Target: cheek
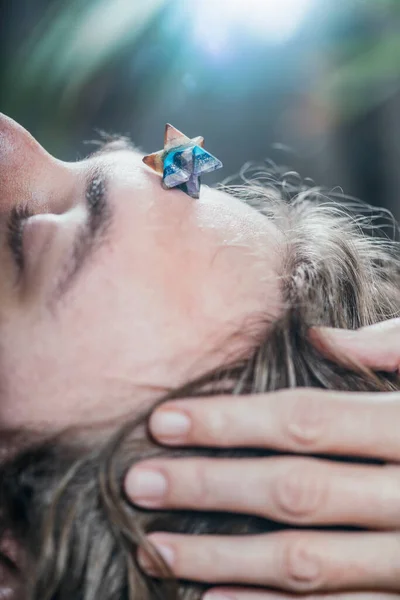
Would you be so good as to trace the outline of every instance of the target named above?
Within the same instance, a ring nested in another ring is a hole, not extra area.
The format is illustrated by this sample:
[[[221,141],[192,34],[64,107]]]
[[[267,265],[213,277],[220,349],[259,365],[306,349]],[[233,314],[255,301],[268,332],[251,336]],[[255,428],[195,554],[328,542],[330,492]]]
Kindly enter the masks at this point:
[[[56,428],[86,419],[90,421],[113,416],[133,407],[135,385],[146,379],[145,360],[155,348],[150,342],[154,337],[148,328],[137,327],[127,307],[119,299],[112,308],[106,293],[95,305],[89,293],[79,305],[73,304],[55,321],[49,319],[24,325],[22,332],[19,324],[15,324],[12,337],[6,334],[2,340],[8,351],[1,353],[0,368],[2,383],[0,406],[0,425],[15,426],[46,421]],[[130,401],[126,407],[126,398]]]
[[[176,355],[181,347],[178,324],[183,322],[182,313],[176,302],[176,295],[180,295],[177,282],[171,283],[166,276],[163,261],[155,254],[148,254],[146,261],[127,252],[116,254],[108,252],[63,302],[55,315],[37,311],[28,318],[14,320],[1,336],[4,350],[1,354],[0,369],[5,374],[3,399],[0,408],[0,421],[15,424],[29,420],[55,419],[57,423],[72,419],[100,403],[99,414],[107,414],[110,409],[107,402],[102,403],[100,399],[106,396],[114,398],[116,405],[129,394],[132,400],[132,390],[137,386],[162,385],[166,383],[164,370],[171,356]]]

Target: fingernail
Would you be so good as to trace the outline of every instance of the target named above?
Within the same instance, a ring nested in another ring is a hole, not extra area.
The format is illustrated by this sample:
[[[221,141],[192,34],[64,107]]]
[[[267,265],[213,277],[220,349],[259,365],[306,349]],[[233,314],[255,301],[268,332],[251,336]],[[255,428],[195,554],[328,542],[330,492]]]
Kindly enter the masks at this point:
[[[170,443],[182,441],[190,430],[191,422],[188,416],[184,413],[165,409],[156,411],[150,418],[150,427],[151,431],[156,438]]]
[[[126,478],[125,485],[126,492],[130,499],[135,503],[145,507],[156,507],[160,506],[167,491],[167,481],[163,474],[155,470],[147,470],[135,467],[128,474]]]
[[[139,563],[142,568],[147,572],[151,574],[157,574],[159,571],[153,559],[143,550],[139,548],[138,559]],[[172,568],[174,563],[175,555],[173,549],[169,546],[158,544],[153,543],[153,545],[162,558],[168,566]]]

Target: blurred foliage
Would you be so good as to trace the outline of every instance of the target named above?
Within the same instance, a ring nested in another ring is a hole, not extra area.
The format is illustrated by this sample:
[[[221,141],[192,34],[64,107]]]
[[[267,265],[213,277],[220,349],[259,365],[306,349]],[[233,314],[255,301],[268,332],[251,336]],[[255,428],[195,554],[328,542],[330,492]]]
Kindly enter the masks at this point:
[[[330,98],[343,118],[352,118],[370,110],[384,101],[391,95],[400,88],[400,37],[399,33],[400,17],[400,2],[388,0],[382,6],[369,0],[370,11],[376,11],[388,24],[379,35],[375,30],[374,35],[366,35],[358,39],[342,42],[339,46],[335,45],[334,50],[342,64],[328,77],[322,91],[326,98]],[[393,24],[392,19],[397,19],[392,30]]]
[[[57,92],[61,92],[61,104],[62,110],[74,104],[82,87],[89,78],[103,67],[128,44],[132,44],[166,0],[147,0],[143,3],[130,0],[70,0],[66,3],[62,0],[54,0],[34,28],[30,37],[15,55],[9,69],[8,77],[14,81],[11,94],[12,99],[23,98],[25,93],[40,90],[42,98],[51,97]],[[15,72],[19,74],[18,81],[14,77]]]
[[[125,0],[53,0],[34,25],[30,35],[13,54],[4,75],[4,87],[7,91],[3,98],[3,110],[18,119],[25,114],[33,99],[35,103],[35,114],[46,138],[46,130],[57,131],[60,137],[67,136],[70,119],[79,116],[79,103],[86,86],[128,47],[134,45],[165,3],[165,0],[147,0],[143,1]]]
[[[188,0],[111,0],[53,0],[34,26],[30,35],[17,50],[9,64],[3,85],[8,92],[4,99],[4,109],[11,108],[12,112],[17,113],[24,110],[24,105],[34,98],[47,118],[49,109],[60,117],[68,117],[75,111],[83,90],[101,71],[129,47],[134,51],[135,45],[163,9],[167,7],[169,12],[188,12]],[[362,34],[347,32],[346,39],[331,39],[329,52],[334,55],[341,64],[336,68],[332,64],[332,71],[320,91],[321,95],[334,100],[338,110],[344,117],[352,116],[359,111],[365,111],[385,97],[393,88],[390,84],[398,85],[400,80],[400,36],[398,31],[400,4],[398,0],[350,0],[332,11],[332,20],[336,11],[348,17],[352,12],[355,18],[376,19],[386,25],[381,36],[377,36],[376,30],[366,26]],[[397,26],[396,31],[389,31],[393,19]],[[172,43],[167,33],[165,42]],[[329,41],[329,30],[325,33]]]
[[[232,33],[233,43],[225,52],[219,52],[220,39],[212,40],[216,18],[208,20],[202,34],[196,36],[196,16],[202,9],[202,0],[0,0],[10,7],[7,24],[7,64],[0,72],[1,110],[23,123],[53,154],[75,158],[81,138],[93,136],[93,128],[98,127],[128,133],[133,131],[136,144],[157,147],[161,140],[160,132],[164,123],[170,121],[189,133],[206,135],[231,173],[248,159],[264,157],[275,141],[296,149],[303,162],[295,167],[317,178],[322,174],[326,182],[350,182],[350,191],[373,202],[388,168],[387,163],[378,163],[383,144],[394,151],[386,153],[397,169],[400,153],[395,141],[400,137],[400,111],[390,111],[398,121],[384,139],[379,138],[372,117],[361,133],[354,135],[354,125],[400,95],[400,0],[314,0],[293,38],[279,44],[266,35],[252,38],[245,26],[247,2],[243,0],[243,23]],[[391,206],[400,186],[393,167],[386,203]],[[229,0],[213,0],[227,9],[216,12],[229,22]],[[322,143],[328,146],[324,155]],[[260,16],[264,1],[260,0]],[[351,154],[346,162],[345,151]]]
[[[133,50],[140,37],[165,7],[171,12],[188,14],[187,0],[176,0],[172,2],[163,0],[53,0],[34,25],[30,35],[13,55],[4,78],[4,87],[8,92],[4,99],[4,110],[10,109],[14,113],[23,112],[26,104],[34,98],[43,113],[48,117],[49,107],[56,119],[70,117],[75,111],[83,90],[101,71],[129,47]],[[332,69],[320,91],[322,97],[333,99],[338,111],[345,117],[367,110],[393,89],[390,83],[398,85],[400,80],[400,36],[397,29],[391,32],[386,30],[394,19],[397,23],[400,16],[400,2],[396,0],[351,0],[335,10],[346,14],[346,19],[351,11],[355,16],[379,20],[387,25],[380,38],[369,26],[365,28],[363,35],[356,34],[354,40],[348,32],[347,39],[331,40],[330,53],[337,56],[342,65]],[[167,37],[166,42],[173,41]],[[329,30],[326,34],[329,40]]]

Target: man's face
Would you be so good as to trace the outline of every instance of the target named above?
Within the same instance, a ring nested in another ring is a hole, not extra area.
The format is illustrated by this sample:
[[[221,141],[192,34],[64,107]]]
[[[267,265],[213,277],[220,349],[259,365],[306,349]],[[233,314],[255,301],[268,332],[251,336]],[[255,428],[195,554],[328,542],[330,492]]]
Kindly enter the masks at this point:
[[[159,178],[143,165],[141,153],[118,141],[100,153],[78,163],[64,163],[50,156],[21,126],[0,115],[0,256],[2,275],[0,282],[0,426],[38,425],[56,429],[66,425],[118,416],[220,363],[235,350],[243,350],[247,342],[244,338],[234,346],[222,343],[245,323],[246,319],[261,313],[274,317],[279,309],[278,273],[281,241],[277,228],[251,208],[224,193],[204,187],[198,201],[177,190],[164,191]],[[22,203],[33,216],[21,220],[12,209]]]

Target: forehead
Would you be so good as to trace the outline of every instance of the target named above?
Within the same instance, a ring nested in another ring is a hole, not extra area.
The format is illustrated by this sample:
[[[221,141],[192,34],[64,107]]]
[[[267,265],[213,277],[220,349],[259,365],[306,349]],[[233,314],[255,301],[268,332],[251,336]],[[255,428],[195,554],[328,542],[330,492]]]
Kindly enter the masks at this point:
[[[96,153],[87,159],[88,164],[100,170],[109,183],[115,185],[119,188],[134,186],[139,188],[148,186],[151,181],[155,182],[155,178],[152,177],[152,174],[142,162],[143,153],[133,148],[118,148],[118,146],[112,149],[103,150]],[[158,177],[158,183],[162,182]]]

